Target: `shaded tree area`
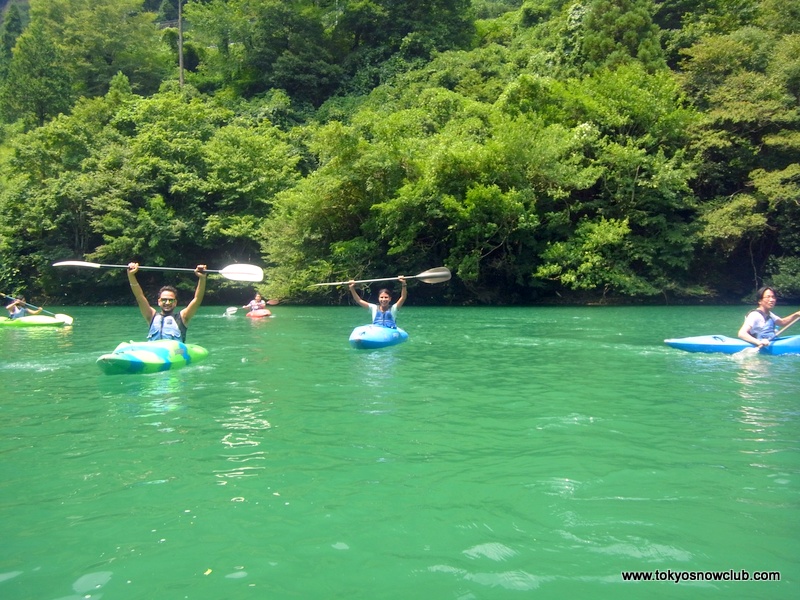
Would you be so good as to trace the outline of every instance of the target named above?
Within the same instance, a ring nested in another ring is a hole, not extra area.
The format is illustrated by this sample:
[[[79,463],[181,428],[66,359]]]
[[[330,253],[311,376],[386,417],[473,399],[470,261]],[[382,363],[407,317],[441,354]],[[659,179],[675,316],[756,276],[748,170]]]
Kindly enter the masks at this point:
[[[296,175],[286,135],[267,121],[243,117],[172,84],[150,98],[133,94],[126,77],[119,73],[106,96],[78,102],[70,114],[53,119],[46,125],[14,138],[2,203],[3,225],[1,253],[15,258],[0,265],[0,277],[8,281],[42,272],[56,278],[50,263],[66,256],[111,263],[133,260],[155,266],[211,262],[209,254],[217,261],[260,263],[253,232],[269,210],[271,195],[292,183]],[[120,283],[109,273],[75,273],[62,285],[73,298],[113,296],[113,289],[104,290],[107,281],[112,288]]]
[[[28,24],[10,14],[0,30],[0,113],[5,123],[0,148],[0,283],[4,290],[90,301],[126,295],[113,273],[61,273],[48,265],[66,258],[162,265],[253,263],[264,266],[268,276],[260,292],[298,302],[339,302],[338,290],[308,287],[315,282],[418,272],[444,264],[456,275],[449,285],[419,288],[419,301],[502,303],[613,301],[664,302],[739,299],[766,281],[778,286],[781,295],[800,297],[800,147],[800,35],[796,6],[774,0],[583,0],[405,1],[361,0],[190,0],[183,5],[187,85],[178,86],[176,30],[159,28],[178,6],[174,0],[32,0]]]
[[[229,86],[235,95],[250,98],[272,88],[282,88],[299,103],[317,107],[334,94],[366,93],[395,73],[423,64],[435,52],[469,46],[473,30],[469,0],[438,0],[434,2],[419,2],[415,0],[363,0],[355,1],[321,0],[209,0],[188,2],[185,12],[192,29],[192,37],[202,46],[203,60],[188,81],[205,92]]]

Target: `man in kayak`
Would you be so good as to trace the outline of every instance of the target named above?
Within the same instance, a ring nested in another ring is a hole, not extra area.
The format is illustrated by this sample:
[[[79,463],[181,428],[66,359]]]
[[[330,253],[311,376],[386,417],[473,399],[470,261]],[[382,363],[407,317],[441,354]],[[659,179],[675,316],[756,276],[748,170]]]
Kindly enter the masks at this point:
[[[776,335],[775,326],[785,327],[800,319],[800,310],[786,317],[782,318],[771,312],[776,303],[776,295],[772,287],[765,286],[756,291],[758,307],[747,314],[745,320],[738,333],[739,338],[757,346],[767,346]]]
[[[24,296],[18,296],[10,303],[6,307],[9,313],[9,318],[12,320],[31,315],[36,315],[42,312],[42,307],[37,308],[28,307]]]
[[[378,298],[378,305],[370,303],[363,300],[355,289],[355,281],[351,279],[348,285],[354,299],[360,306],[371,309],[372,320],[372,324],[397,329],[395,319],[397,311],[401,308],[407,297],[407,284],[404,276],[398,276],[398,280],[401,282],[402,286],[401,296],[395,304],[390,306],[392,299],[392,295],[391,291],[385,288],[380,290]]]
[[[199,307],[204,297],[207,276],[206,265],[198,265],[195,270],[198,282],[194,297],[186,308],[175,314],[177,306],[177,290],[171,286],[165,286],[160,289],[158,295],[158,301],[160,312],[150,306],[136,278],[136,273],[139,267],[138,263],[133,262],[128,264],[127,272],[130,285],[139,307],[142,315],[150,326],[147,341],[166,339],[178,340],[185,343],[187,326]]]

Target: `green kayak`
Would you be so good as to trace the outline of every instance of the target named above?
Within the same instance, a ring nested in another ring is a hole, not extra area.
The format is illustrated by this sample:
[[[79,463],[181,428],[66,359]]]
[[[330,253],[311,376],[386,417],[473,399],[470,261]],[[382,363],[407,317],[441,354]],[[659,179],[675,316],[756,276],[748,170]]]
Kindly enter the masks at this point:
[[[112,353],[101,355],[96,362],[103,372],[110,375],[125,374],[153,373],[176,369],[199,362],[207,357],[208,351],[203,347],[174,340],[160,340],[156,341],[121,343]]]
[[[61,327],[66,324],[64,320],[55,317],[44,315],[30,315],[15,319],[5,318],[0,318],[0,327]]]

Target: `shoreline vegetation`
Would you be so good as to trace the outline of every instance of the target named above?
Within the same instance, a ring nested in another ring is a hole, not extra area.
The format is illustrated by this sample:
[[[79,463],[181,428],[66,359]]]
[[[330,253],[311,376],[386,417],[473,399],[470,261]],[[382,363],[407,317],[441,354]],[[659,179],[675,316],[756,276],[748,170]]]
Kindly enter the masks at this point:
[[[427,307],[439,306],[452,308],[485,306],[504,307],[591,307],[702,306],[739,306],[752,308],[752,298],[716,297],[702,298],[663,298],[598,297],[586,295],[577,296],[567,295],[555,295],[542,298],[534,302],[482,302],[477,298],[453,301],[441,298],[432,300],[415,298],[410,306]],[[99,302],[67,302],[64,297],[41,297],[33,299],[40,305],[46,306],[116,307],[135,306],[128,297],[109,298]],[[204,306],[225,307],[235,304],[249,295],[246,291],[227,290],[220,293],[207,292]],[[312,303],[307,301],[296,302],[289,298],[279,301],[282,306],[354,306],[347,296],[343,295]],[[781,306],[799,304],[796,299],[781,298]],[[151,295],[154,295],[157,288],[153,288]],[[377,288],[373,288],[373,293],[377,292]]]
[[[265,282],[252,286],[216,280],[209,284],[208,301],[226,303],[255,292],[293,304],[345,304],[347,289],[312,287],[318,282],[393,276],[444,264],[454,276],[445,286],[414,285],[413,300],[420,305],[654,305],[747,304],[760,285],[772,285],[784,304],[800,298],[800,7],[777,0],[446,0],[434,3],[405,0],[296,0],[4,0],[0,6],[0,290],[79,306],[126,302],[124,276],[51,267],[62,260],[185,266],[247,263],[264,268]],[[181,278],[143,277],[147,290],[163,282],[191,286]]]

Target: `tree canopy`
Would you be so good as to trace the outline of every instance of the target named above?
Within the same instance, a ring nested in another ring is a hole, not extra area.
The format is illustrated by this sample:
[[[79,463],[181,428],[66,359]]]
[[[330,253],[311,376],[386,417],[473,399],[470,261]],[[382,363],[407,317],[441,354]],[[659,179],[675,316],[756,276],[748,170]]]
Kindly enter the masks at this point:
[[[177,0],[30,0],[30,11],[8,8],[0,28],[0,287],[9,292],[111,302],[127,292],[112,273],[62,274],[49,265],[67,258],[160,265],[255,263],[265,267],[264,295],[311,303],[342,301],[340,290],[308,287],[313,282],[416,272],[444,264],[455,274],[449,285],[419,289],[420,301],[462,303],[524,303],[558,301],[692,301],[741,298],[763,283],[775,285],[783,296],[800,297],[800,48],[797,7],[774,0],[579,0],[440,0],[428,3],[380,0],[184,0],[182,36],[177,36]],[[184,86],[178,72],[178,51],[184,53]]]

